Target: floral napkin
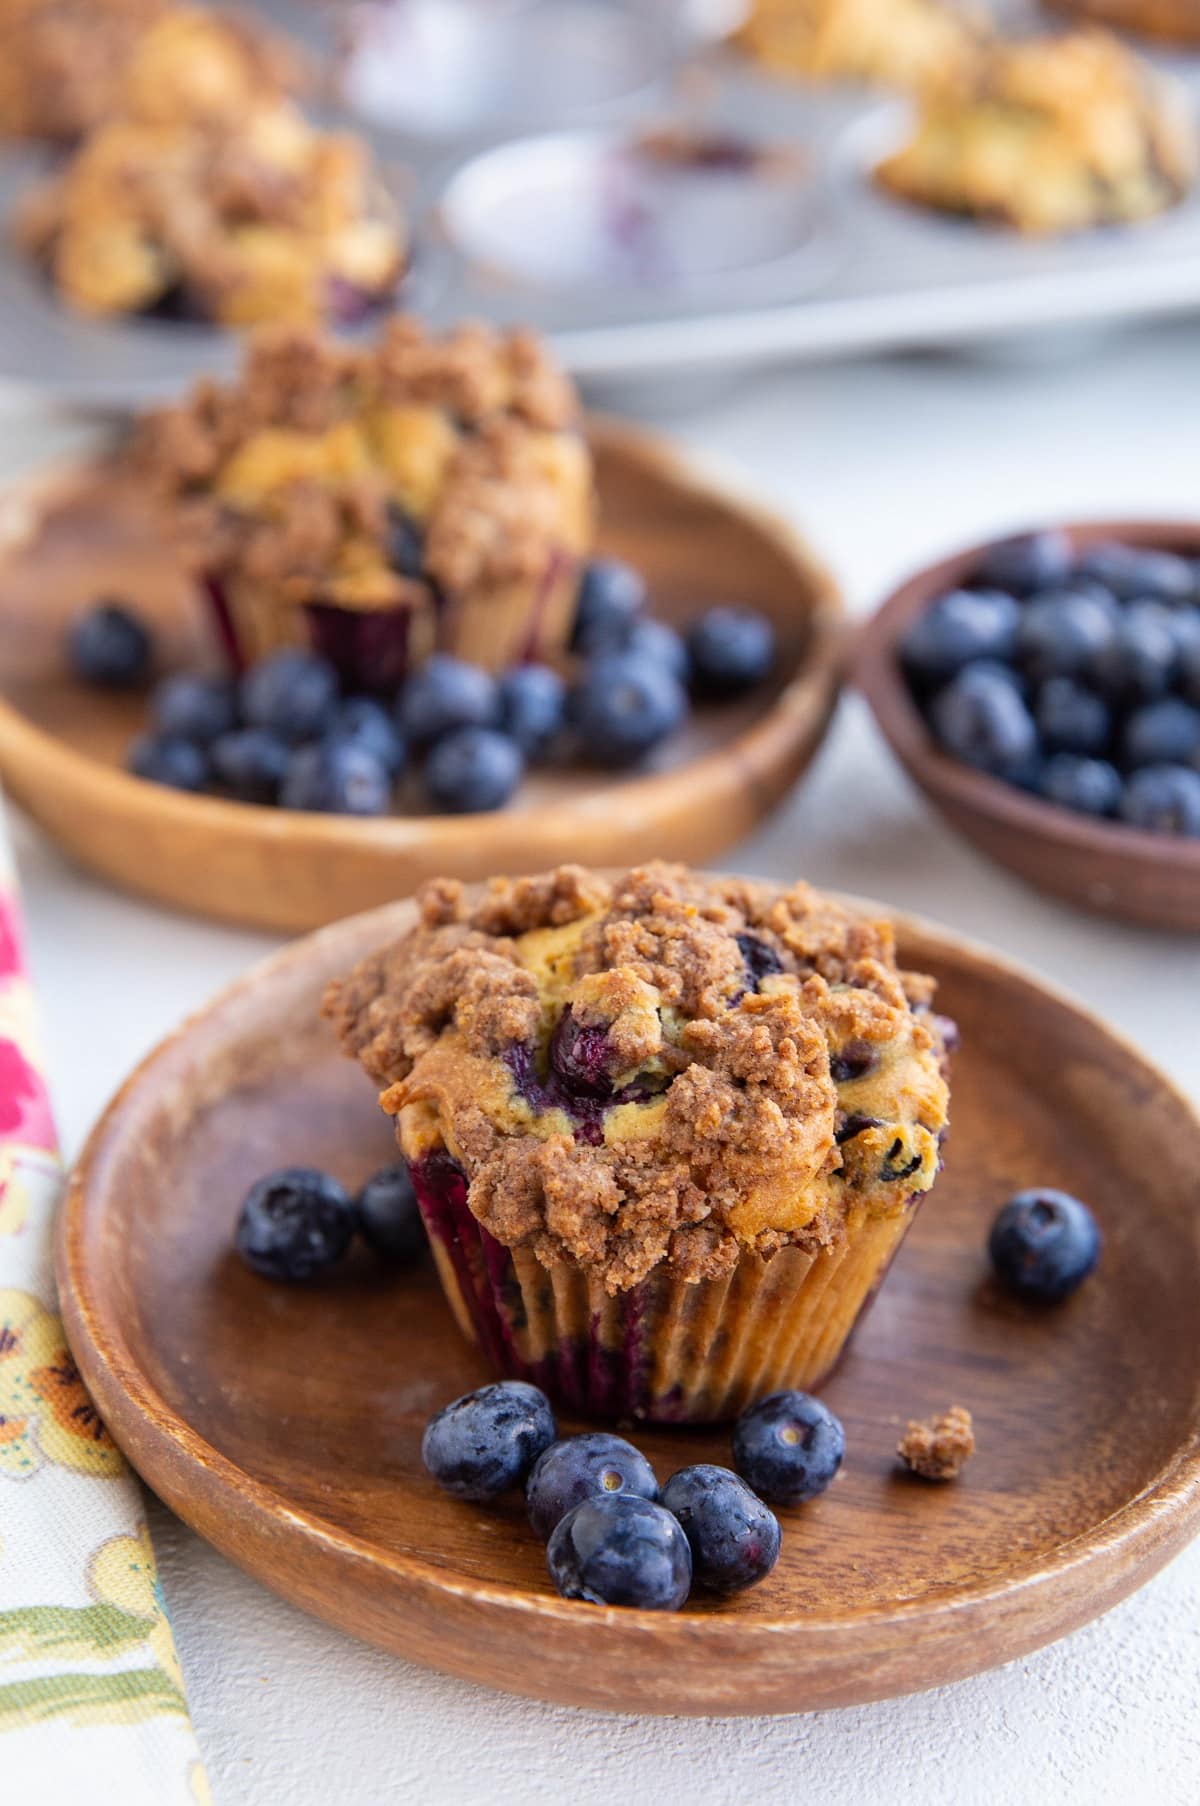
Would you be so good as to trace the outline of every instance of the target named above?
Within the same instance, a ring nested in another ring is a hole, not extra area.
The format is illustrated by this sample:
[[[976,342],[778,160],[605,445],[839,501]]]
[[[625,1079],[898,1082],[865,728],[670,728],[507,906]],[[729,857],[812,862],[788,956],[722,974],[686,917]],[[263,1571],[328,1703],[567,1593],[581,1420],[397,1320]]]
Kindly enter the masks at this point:
[[[52,1264],[52,1225],[62,1179],[22,951],[17,895],[0,797],[0,1798],[43,1803],[120,1801],[122,1806],[195,1806],[210,1797],[189,1720],[180,1668],[164,1606],[138,1484],[102,1424],[77,1372],[57,1313]]]

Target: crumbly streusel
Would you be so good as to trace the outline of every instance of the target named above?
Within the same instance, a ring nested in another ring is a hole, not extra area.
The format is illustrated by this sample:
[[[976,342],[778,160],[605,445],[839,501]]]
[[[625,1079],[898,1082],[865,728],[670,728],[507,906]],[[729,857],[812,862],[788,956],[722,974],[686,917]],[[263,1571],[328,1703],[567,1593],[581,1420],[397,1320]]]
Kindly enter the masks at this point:
[[[987,16],[983,9],[962,0],[756,0],[736,37],[742,48],[777,72],[825,82],[850,81],[915,88],[942,81],[968,67],[985,32]]]
[[[897,1454],[910,1471],[927,1480],[948,1481],[956,1478],[976,1448],[971,1412],[957,1405],[927,1420],[910,1420],[897,1447]]]
[[[1046,0],[1051,10],[1103,25],[1183,44],[1193,44],[1200,41],[1200,0]]]

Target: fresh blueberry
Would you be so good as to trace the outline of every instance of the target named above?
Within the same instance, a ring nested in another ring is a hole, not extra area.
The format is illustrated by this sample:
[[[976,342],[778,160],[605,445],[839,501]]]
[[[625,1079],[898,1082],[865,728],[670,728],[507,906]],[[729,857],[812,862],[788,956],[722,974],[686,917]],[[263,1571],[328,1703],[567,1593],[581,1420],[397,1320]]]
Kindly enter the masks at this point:
[[[1042,773],[1041,792],[1046,799],[1062,807],[1081,813],[1101,817],[1115,815],[1122,797],[1122,780],[1115,767],[1106,761],[1063,752],[1048,760]]]
[[[776,633],[769,618],[753,610],[716,607],[702,614],[691,626],[686,637],[693,689],[701,696],[720,699],[740,695],[762,681],[770,671],[776,652]]]
[[[994,775],[1011,778],[1020,774],[1037,754],[1037,731],[1029,709],[1013,684],[985,667],[966,667],[935,697],[931,710],[931,721],[939,741],[956,757]]]
[[[356,743],[344,741],[319,741],[292,752],[279,797],[283,807],[291,810],[359,816],[380,816],[389,810],[392,790],[387,772],[377,758]]]
[[[601,654],[587,666],[583,677],[569,697],[569,717],[577,734],[583,756],[601,766],[616,768],[635,763],[680,726],[687,712],[686,693],[666,669],[625,653]]]
[[[214,775],[220,787],[239,800],[268,805],[277,801],[293,750],[279,737],[262,728],[243,728],[223,735],[211,745],[209,752]]]
[[[1164,695],[1171,687],[1179,660],[1181,636],[1175,612],[1159,601],[1141,600],[1128,604],[1117,621],[1115,637],[1094,662],[1090,675],[1104,694],[1114,701],[1123,704],[1150,702]]]
[[[501,675],[498,685],[501,725],[528,759],[534,759],[546,750],[563,729],[566,706],[566,685],[557,671],[545,665],[531,663],[512,667]]]
[[[988,547],[975,574],[981,584],[1020,597],[1057,586],[1068,577],[1074,562],[1074,553],[1068,536],[1060,530],[1044,530],[1006,538]]]
[[[1112,542],[1105,542],[1092,547],[1083,554],[1077,567],[1080,573],[1096,579],[1123,602],[1146,596],[1172,602],[1193,600],[1197,594],[1196,574],[1188,560],[1174,553],[1130,546]]]
[[[492,727],[500,713],[495,678],[479,667],[448,654],[432,654],[408,680],[401,693],[398,708],[399,725],[411,744],[423,748],[461,727]]]
[[[515,740],[500,731],[479,727],[465,727],[440,739],[430,754],[424,770],[424,786],[435,809],[450,813],[475,813],[496,810],[508,802],[524,775],[524,758]]]
[[[1102,1236],[1090,1209],[1071,1195],[1054,1189],[1032,1189],[1017,1194],[1005,1204],[996,1217],[989,1235],[988,1252],[997,1275],[1007,1289],[1027,1302],[1050,1304],[1060,1302],[1075,1290],[1097,1265],[1102,1249]]]
[[[719,1594],[730,1595],[757,1584],[771,1571],[779,1556],[782,1532],[774,1514],[734,1472],[713,1464],[699,1464],[679,1471],[670,1478],[662,1492],[662,1506],[678,1519],[691,1549],[694,1577],[699,1584]]]
[[[690,673],[690,658],[682,635],[665,622],[648,616],[640,618],[634,622],[619,650],[661,665],[682,685],[688,684]]]
[[[1098,663],[1115,637],[1118,614],[1116,607],[1098,595],[1069,591],[1036,595],[1026,605],[1019,620],[1016,637],[1016,654],[1019,664],[1031,679],[1040,683],[1054,676],[1083,676]]]
[[[522,1483],[537,1458],[555,1440],[556,1424],[548,1398],[538,1388],[525,1382],[509,1380],[484,1386],[453,1401],[429,1420],[422,1439],[422,1460],[436,1483],[458,1498],[473,1501],[489,1500]]]
[[[1126,721],[1122,741],[1122,750],[1125,762],[1129,768],[1161,764],[1186,764],[1200,752],[1200,709],[1176,697],[1168,697],[1137,709]]]
[[[611,646],[630,626],[645,605],[646,587],[643,579],[634,568],[616,559],[595,559],[585,567],[580,585],[570,648],[586,657],[604,645]]]
[[[359,1193],[356,1201],[359,1223],[364,1239],[377,1255],[397,1264],[405,1264],[415,1259],[428,1245],[408,1167],[401,1161],[379,1170],[368,1180]]]
[[[1191,838],[1200,837],[1200,772],[1175,763],[1144,766],[1127,780],[1120,806],[1120,817],[1131,826],[1161,833],[1169,833]]]
[[[588,1499],[576,1506],[556,1527],[547,1546],[547,1564],[552,1581],[563,1598],[650,1610],[678,1610],[686,1601],[691,1584],[692,1560],[688,1541],[678,1521],[660,1506],[637,1496],[617,1494]]]
[[[153,730],[163,736],[190,740],[198,744],[207,745],[233,730],[237,724],[238,710],[236,686],[228,680],[200,676],[178,675],[166,679],[156,690],[150,707],[150,719]]]
[[[844,1430],[838,1418],[816,1397],[792,1389],[773,1394],[741,1413],[733,1432],[733,1466],[758,1496],[772,1504],[795,1505],[817,1496],[831,1484],[841,1465],[845,1450]]]
[[[1044,746],[1050,752],[1060,751],[1092,756],[1103,753],[1111,738],[1112,722],[1109,708],[1101,697],[1072,679],[1063,677],[1049,679],[1038,692],[1034,710],[1035,721]]]
[[[333,665],[313,652],[290,648],[269,655],[251,667],[241,679],[241,708],[245,724],[266,729],[293,744],[316,738],[331,725],[338,698],[338,677]]]
[[[540,1455],[529,1476],[525,1494],[531,1526],[544,1542],[562,1518],[584,1499],[619,1493],[632,1494],[651,1501],[658,1498],[658,1483],[649,1462],[630,1442],[608,1432],[591,1432],[555,1442]]]
[[[1021,609],[1012,595],[993,591],[957,591],[941,596],[910,626],[901,643],[901,656],[905,669],[918,688],[938,687],[972,661],[984,658],[1007,662],[1013,654]]]
[[[68,636],[68,652],[75,674],[88,683],[112,690],[140,689],[148,679],[153,655],[153,645],[149,630],[134,612],[117,602],[97,604],[73,623]]]
[[[1176,627],[1179,664],[1179,685],[1185,697],[1195,704],[1200,705],[1200,612],[1188,611],[1177,618]]]
[[[182,791],[195,792],[203,790],[209,779],[209,762],[204,749],[189,741],[146,734],[136,739],[130,749],[127,759],[128,770],[142,779]]]
[[[406,747],[400,730],[389,710],[374,698],[355,696],[340,702],[334,712],[326,738],[356,744],[374,756],[394,781],[401,774],[406,763]]]
[[[401,576],[416,580],[423,576],[424,539],[420,528],[409,514],[393,502],[388,508],[387,553],[390,568]]]
[[[236,1247],[245,1263],[262,1276],[278,1280],[304,1281],[324,1276],[341,1260],[348,1248],[357,1223],[354,1206],[346,1190],[327,1173],[308,1168],[286,1168],[267,1175],[253,1185],[242,1204],[236,1235]]]

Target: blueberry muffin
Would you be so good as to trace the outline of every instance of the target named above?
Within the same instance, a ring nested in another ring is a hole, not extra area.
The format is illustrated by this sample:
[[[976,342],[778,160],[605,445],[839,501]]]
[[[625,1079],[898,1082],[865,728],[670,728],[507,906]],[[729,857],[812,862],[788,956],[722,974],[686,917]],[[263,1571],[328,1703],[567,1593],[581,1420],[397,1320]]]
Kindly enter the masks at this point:
[[[984,34],[986,14],[964,0],[753,0],[748,17],[735,38],[743,50],[774,71],[819,82],[856,82],[915,89],[947,78],[969,65]]]
[[[1052,10],[1095,23],[1181,44],[1200,43],[1200,0],[1046,0]]]
[[[830,1371],[934,1181],[947,1112],[946,1055],[952,1025],[932,1012],[933,981],[898,969],[890,924],[858,916],[800,883],[787,890],[655,863],[614,880],[574,867],[469,893],[449,880],[425,887],[416,927],[331,988],[325,1005],[344,1045],[379,1086],[410,1171],[454,1316],[501,1372],[534,1379],[572,1410],[671,1421],[720,1420],[777,1388],[815,1385]]]
[[[1195,177],[1197,144],[1193,120],[1175,86],[1108,34],[1090,31],[993,45],[966,79],[926,93],[913,136],[878,167],[878,180],[889,193],[922,206],[1012,228],[1032,235],[1052,235],[1147,218],[1177,203],[1189,190]]]
[[[252,341],[241,380],[228,386],[203,381],[183,403],[148,417],[139,435],[134,458],[161,487],[200,563],[226,649],[239,667],[284,645],[310,645],[332,659],[350,687],[390,690],[433,650],[450,651],[496,671],[526,658],[548,658],[565,645],[573,620],[580,562],[592,539],[592,477],[574,390],[532,335],[467,325],[438,338],[407,317],[390,320],[372,348],[342,348],[309,331],[277,331]]]

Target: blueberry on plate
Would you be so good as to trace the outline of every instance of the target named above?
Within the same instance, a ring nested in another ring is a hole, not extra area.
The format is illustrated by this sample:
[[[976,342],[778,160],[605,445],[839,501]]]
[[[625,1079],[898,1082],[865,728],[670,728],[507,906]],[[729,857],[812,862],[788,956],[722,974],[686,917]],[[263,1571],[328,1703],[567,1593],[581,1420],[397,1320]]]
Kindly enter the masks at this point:
[[[679,632],[664,621],[644,615],[634,622],[619,649],[662,666],[682,685],[686,686],[690,676],[690,660],[686,643]]]
[[[938,598],[908,629],[901,642],[901,660],[910,679],[918,689],[938,687],[971,662],[982,659],[1010,660],[1014,651],[1020,607],[1012,595],[990,590],[958,590]]]
[[[1178,658],[1178,675],[1179,686],[1185,698],[1200,706],[1200,611],[1180,611],[1176,619]]]
[[[1047,761],[1041,775],[1040,793],[1050,802],[1078,813],[1101,817],[1115,816],[1121,801],[1123,782],[1115,767],[1107,761],[1068,753],[1059,753]]]
[[[690,1545],[695,1581],[709,1590],[728,1596],[759,1583],[774,1567],[781,1548],[781,1529],[775,1516],[738,1475],[725,1468],[710,1464],[700,1464],[680,1470],[667,1481],[660,1503],[678,1520]]]
[[[1119,612],[1115,605],[1099,595],[1074,591],[1038,594],[1029,601],[1021,613],[1016,635],[1016,659],[1031,680],[1041,683],[1054,676],[1082,676],[1095,667],[1116,636]]]
[[[104,602],[97,605],[78,618],[70,628],[67,644],[70,662],[77,676],[92,685],[113,690],[131,690],[143,687],[149,676],[153,655],[152,637],[145,624],[132,610],[116,602]]]
[[[530,663],[511,667],[500,675],[498,686],[500,723],[505,732],[515,741],[527,759],[535,759],[546,750],[564,728],[567,687],[557,671],[543,664]]]
[[[409,677],[401,693],[398,706],[399,725],[411,745],[424,748],[461,727],[492,727],[498,719],[499,707],[495,678],[481,668],[448,654],[433,654]]]
[[[1034,717],[1043,744],[1048,752],[1068,752],[1095,757],[1107,749],[1112,731],[1111,713],[1104,699],[1072,678],[1050,678],[1039,690],[1034,704]]]
[[[526,1500],[531,1526],[544,1542],[564,1516],[584,1499],[629,1492],[647,1500],[657,1500],[659,1490],[654,1472],[646,1458],[629,1441],[608,1432],[591,1432],[554,1442],[540,1457],[528,1477]]]
[[[1200,752],[1200,709],[1177,697],[1167,697],[1134,711],[1126,720],[1121,748],[1125,764],[1131,768],[1157,764],[1186,764]]]
[[[223,735],[210,746],[209,752],[214,778],[221,788],[237,800],[264,805],[276,804],[293,751],[282,739],[262,728],[242,728]]]
[[[617,559],[594,559],[586,565],[581,579],[570,649],[586,657],[605,644],[611,646],[632,624],[646,603],[646,586],[642,577],[634,568]]]
[[[1051,1189],[1030,1189],[1016,1195],[1001,1208],[989,1233],[988,1250],[994,1269],[1007,1290],[1029,1303],[1058,1303],[1072,1293],[1095,1268],[1102,1250],[1102,1236],[1090,1209],[1068,1193]]]
[[[390,778],[380,761],[356,742],[329,740],[306,745],[292,752],[280,793],[281,806],[290,810],[369,817],[387,813],[391,798]]]
[[[733,1464],[738,1473],[759,1497],[774,1505],[797,1505],[827,1490],[841,1466],[845,1450],[845,1437],[841,1421],[818,1399],[801,1391],[787,1390],[769,1396],[744,1411],[735,1424],[733,1435]]]
[[[433,808],[450,813],[477,813],[499,809],[510,799],[524,775],[525,762],[517,742],[505,733],[483,727],[465,727],[441,738],[430,753],[424,771],[424,785]]]
[[[356,1228],[356,1210],[346,1190],[327,1173],[308,1168],[286,1168],[264,1176],[251,1187],[241,1207],[236,1236],[236,1249],[247,1266],[266,1278],[288,1281],[307,1281],[325,1276],[344,1257]]]
[[[274,653],[257,662],[243,676],[240,687],[241,713],[247,725],[265,729],[294,744],[315,739],[331,725],[338,698],[339,681],[332,663],[311,651],[289,648]]]
[[[451,1402],[428,1421],[422,1440],[422,1459],[433,1480],[456,1497],[474,1502],[492,1499],[521,1483],[538,1457],[554,1440],[557,1425],[548,1399],[537,1387],[522,1381],[509,1380],[486,1385]]]
[[[686,638],[693,690],[702,697],[719,699],[741,695],[767,677],[776,656],[776,631],[768,618],[755,610],[715,607],[700,615],[690,626]]]
[[[625,653],[603,654],[591,661],[569,698],[568,712],[584,758],[604,767],[617,768],[635,763],[676,730],[687,715],[687,700],[684,690],[665,668]]]
[[[1094,578],[1122,601],[1151,597],[1171,602],[1191,601],[1197,594],[1196,575],[1188,560],[1171,552],[1137,547],[1114,542],[1103,542],[1088,549],[1080,558],[1077,568],[1081,574]]]
[[[974,767],[1000,777],[1015,778],[1028,767],[1039,749],[1034,719],[1014,683],[987,666],[968,666],[936,695],[929,714],[937,738],[950,753]]]
[[[156,689],[150,706],[150,721],[153,730],[161,735],[186,739],[206,746],[237,726],[238,707],[236,686],[228,679],[182,674],[167,678]]]
[[[391,712],[377,699],[361,696],[354,696],[341,701],[336,707],[325,736],[329,739],[358,745],[375,757],[393,781],[402,773],[406,763],[406,748],[403,736]]]
[[[187,740],[146,734],[138,737],[133,743],[127,756],[127,767],[136,777],[171,788],[187,792],[199,792],[205,788],[210,776],[209,761],[204,749]]]
[[[1163,764],[1146,766],[1135,772],[1126,782],[1120,805],[1120,816],[1129,825],[1154,832],[1178,835],[1191,838],[1200,837],[1200,773],[1186,766]]]
[[[636,1495],[615,1494],[584,1500],[559,1522],[550,1538],[547,1550],[548,1571],[562,1598],[649,1610],[677,1611],[687,1600],[692,1576],[692,1559],[688,1541],[678,1521],[659,1505]]]
[[[408,1167],[404,1162],[396,1162],[377,1171],[363,1186],[356,1199],[359,1227],[368,1246],[384,1259],[397,1264],[407,1264],[423,1252],[427,1245],[426,1236]]]
[[[1069,537],[1062,530],[1049,529],[1009,537],[994,544],[985,552],[976,574],[979,583],[1017,597],[1025,597],[1037,591],[1055,587],[1068,577],[1074,563],[1074,553]]]

